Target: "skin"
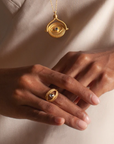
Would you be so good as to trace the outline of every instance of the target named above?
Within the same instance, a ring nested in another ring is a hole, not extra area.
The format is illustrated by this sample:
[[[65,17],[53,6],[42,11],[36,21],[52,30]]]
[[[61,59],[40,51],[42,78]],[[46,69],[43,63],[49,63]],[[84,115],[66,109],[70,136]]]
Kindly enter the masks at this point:
[[[81,84],[86,87],[87,87],[92,91],[99,97],[103,94],[114,89],[114,48],[110,48],[109,51],[105,50],[106,51],[94,52],[80,52],[82,51],[76,52],[68,52],[57,64],[53,69],[54,70],[65,74],[74,78]],[[59,91],[72,101],[79,106],[84,110],[86,110],[90,105],[88,102],[81,99],[80,98],[79,96],[77,99],[77,95],[70,93],[66,90],[58,88]]]
[[[90,104],[95,105],[99,104],[99,100],[97,97],[92,91],[85,87],[72,77],[55,71],[43,66],[39,65],[36,65],[32,66],[19,68],[7,69],[1,69],[0,72],[0,114],[10,117],[21,119],[27,119],[48,124],[55,125],[61,125],[65,123],[67,125],[71,127],[79,130],[83,130],[87,128],[87,124],[91,123],[87,114],[83,109],[76,105],[72,102],[66,97],[63,94],[59,93],[59,95],[56,100],[52,103],[45,100],[45,94],[50,90],[49,86],[53,84],[54,85],[61,88],[73,93],[75,95],[77,95],[82,99]]]

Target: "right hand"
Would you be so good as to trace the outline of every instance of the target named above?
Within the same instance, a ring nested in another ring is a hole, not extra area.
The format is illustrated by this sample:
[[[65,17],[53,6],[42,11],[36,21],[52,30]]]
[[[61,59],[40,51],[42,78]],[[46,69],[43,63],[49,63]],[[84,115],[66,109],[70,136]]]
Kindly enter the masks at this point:
[[[89,124],[89,119],[87,113],[83,110],[73,103],[67,98],[60,93],[59,94],[58,98],[52,103],[49,102],[45,100],[45,96],[46,92],[50,90],[49,86],[52,84],[56,86],[67,90],[73,93],[83,99],[83,98],[91,104],[95,104],[91,101],[91,97],[93,96],[95,97],[94,93],[85,87],[80,84],[73,78],[64,74],[62,74],[40,65],[35,65],[33,66],[25,67],[21,68],[5,69],[1,69],[0,72],[0,114],[10,117],[24,119],[28,119],[53,125],[61,125],[65,123],[69,126],[77,129],[82,130],[86,129],[88,122]]]

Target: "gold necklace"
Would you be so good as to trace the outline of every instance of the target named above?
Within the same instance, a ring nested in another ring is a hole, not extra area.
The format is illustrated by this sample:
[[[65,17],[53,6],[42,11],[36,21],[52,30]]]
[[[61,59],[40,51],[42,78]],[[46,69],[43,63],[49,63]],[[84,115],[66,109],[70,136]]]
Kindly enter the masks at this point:
[[[46,28],[46,32],[48,32],[51,36],[55,38],[59,38],[63,36],[65,33],[67,29],[68,31],[68,27],[67,26],[62,20],[58,19],[57,12],[57,4],[58,0],[56,0],[56,2],[55,11],[53,5],[52,0],[50,0],[51,6],[54,13],[54,16],[52,17],[54,17],[52,21],[48,23],[47,27]]]

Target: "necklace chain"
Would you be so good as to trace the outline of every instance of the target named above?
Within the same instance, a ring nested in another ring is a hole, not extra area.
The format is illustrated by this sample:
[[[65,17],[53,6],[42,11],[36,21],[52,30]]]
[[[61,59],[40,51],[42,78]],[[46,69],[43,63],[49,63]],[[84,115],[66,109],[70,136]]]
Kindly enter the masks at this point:
[[[53,0],[50,0],[51,6],[54,13],[55,14],[57,14],[57,8],[58,0],[56,0],[55,11],[54,8],[52,1]]]

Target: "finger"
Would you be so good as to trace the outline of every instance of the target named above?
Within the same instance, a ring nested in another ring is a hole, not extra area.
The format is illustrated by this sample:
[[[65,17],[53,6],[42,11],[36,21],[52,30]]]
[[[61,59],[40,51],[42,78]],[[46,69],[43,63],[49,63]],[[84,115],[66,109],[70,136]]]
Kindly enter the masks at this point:
[[[73,65],[69,65],[66,67],[67,68],[63,70],[62,73],[68,75],[72,77],[76,77],[80,71],[84,71],[82,70],[86,67],[82,65],[83,66],[79,66],[79,64],[77,63],[75,64],[72,66]],[[64,96],[68,97],[72,102],[72,99],[76,99],[78,97],[76,95],[72,94],[68,95],[70,96],[66,95]],[[60,88],[57,88],[59,92],[60,92],[64,94],[64,89]],[[83,86],[83,81],[82,84]],[[85,85],[84,84],[84,86],[85,86]],[[68,94],[68,91],[67,92]]]
[[[65,119],[60,117],[54,116],[50,114],[48,114],[43,111],[38,110],[28,106],[22,106],[23,108],[23,113],[24,117],[30,120],[31,120],[44,123],[54,125],[63,125],[65,123]]]
[[[103,72],[100,76],[89,85],[91,90],[99,97],[106,92],[107,92],[113,89],[114,81],[113,83],[114,76],[113,71],[109,69],[107,69],[107,70]],[[82,100],[78,103],[78,107],[79,105],[82,109],[86,110],[89,105],[86,104],[88,103],[86,103]]]
[[[81,99],[77,104],[78,106],[84,110],[85,110],[91,105],[85,102],[85,101]]]
[[[85,71],[80,74],[78,78],[77,76],[77,79],[80,83],[86,87],[87,87],[100,76],[102,68],[100,67],[102,66],[96,65],[92,65],[92,67],[90,67],[90,68],[86,73]],[[84,110],[86,110],[90,105],[88,103],[81,99],[77,105]],[[98,92],[94,94],[98,95],[97,96],[99,95]],[[92,89],[91,90],[94,92]]]
[[[46,123],[47,123],[47,120],[45,120],[45,117],[42,121],[42,119],[39,120],[39,115],[36,114],[38,114],[36,110],[37,109],[46,113],[47,114],[51,115],[52,116],[53,116],[57,117],[55,118],[54,119],[58,118],[59,116],[60,120],[62,117],[65,121],[65,124],[71,127],[79,130],[83,130],[87,128],[87,123],[72,115],[68,113],[61,109],[57,106],[52,103],[50,103],[46,101],[44,101],[44,100],[34,96],[34,99],[32,95],[32,99],[30,103],[29,101],[29,108],[30,106],[34,109],[31,111],[30,110],[30,115],[28,110],[28,112],[26,111],[25,110],[25,114],[28,115],[28,119],[35,120],[35,119],[37,120],[42,122],[43,121]],[[63,120],[61,120],[60,121],[63,125]],[[50,123],[50,119],[49,121],[48,123]],[[47,118],[49,118],[48,115]],[[53,123],[52,121],[51,125]],[[52,119],[54,118],[52,117]],[[28,104],[27,105],[28,107]]]
[[[46,78],[45,79],[49,82],[47,83],[53,84],[57,86],[67,90],[75,95],[77,95],[82,99],[88,103],[95,105],[99,104],[99,100],[97,96],[90,90],[82,85],[77,81],[73,78],[64,74],[58,73],[60,72],[48,71],[49,70],[45,71],[42,73],[41,74],[42,79]]]
[[[75,54],[76,56],[76,52],[70,52],[72,53],[67,53],[57,64],[53,69],[53,70],[58,71],[65,74],[70,76],[72,77],[76,77],[79,72],[83,70],[81,69],[84,69],[86,65],[86,64],[82,65],[82,60],[79,59],[81,58],[78,58],[79,53],[76,57]],[[66,95],[64,95],[70,99],[70,100],[78,98],[77,97],[77,96],[73,94],[68,95],[70,96]],[[54,88],[58,89],[58,91],[64,94],[64,89],[60,88],[56,86],[51,85],[53,86],[51,87],[56,87]],[[83,61],[85,62],[87,63],[87,61]],[[72,60],[71,58],[72,56]],[[67,64],[66,62],[67,60]],[[68,91],[67,92],[68,94]]]
[[[67,70],[69,75],[70,71],[70,68],[71,70],[72,66],[73,65],[69,64],[69,61],[72,55],[72,58],[76,53],[77,52],[72,52],[71,51],[70,56],[69,58],[69,53],[67,53],[64,57],[60,59],[58,63],[52,68],[52,70],[66,74],[65,73],[65,71],[67,75]],[[56,87],[54,88],[58,89],[59,92],[63,92],[65,90],[61,88],[54,85],[49,86],[52,87]],[[72,72],[71,75],[73,78]],[[66,62],[67,60],[67,64]]]
[[[76,63],[72,66],[70,66],[70,65],[65,68],[67,69],[64,69],[64,71],[61,72],[72,77],[76,77],[80,71],[82,71],[84,68],[84,66],[82,66],[77,63]]]
[[[79,78],[77,78],[79,82],[83,85],[87,87],[89,86],[90,89],[98,96],[100,96],[99,92],[99,88],[97,91],[95,84],[96,86],[97,80],[98,79],[100,74],[99,75],[100,69],[99,70],[99,71],[95,71],[97,72],[93,71],[93,73],[91,70],[89,71],[83,76]],[[85,110],[91,105],[89,104],[83,100],[81,99],[78,103],[77,105],[84,110]]]
[[[72,115],[77,117],[83,120],[88,123],[90,123],[89,117],[88,117],[87,113],[80,108],[69,100],[69,99],[64,96],[60,93],[59,93],[57,98],[53,103],[59,107],[63,110],[71,114]],[[46,93],[51,89],[49,88],[43,84],[42,85],[40,91],[38,90],[37,92],[37,89],[35,89],[33,90],[32,88],[31,92],[38,97],[39,97],[45,100],[45,97]],[[50,104],[49,101],[48,103]]]
[[[79,99],[79,97],[68,91],[58,87],[54,85],[50,85],[49,88],[52,88],[50,89],[55,88],[57,90],[59,90],[57,91],[66,97],[71,101],[73,102]],[[77,101],[75,104],[77,104],[79,102]]]
[[[86,87],[93,81],[98,77],[99,77],[100,74],[102,70],[102,66],[95,63],[93,64],[92,64],[86,68],[90,69],[88,70],[84,70],[79,76],[78,78],[77,76],[77,79],[79,82],[80,83]],[[77,104],[78,103],[78,106],[84,110],[86,110],[90,105],[88,103],[81,99],[80,102],[79,99],[77,99],[73,102]],[[76,98],[76,96],[71,95],[71,97],[69,99],[71,100]],[[79,101],[79,103],[77,102]]]
[[[98,76],[99,77],[100,74],[102,69],[100,66],[94,64],[94,65],[88,67],[87,66],[88,70],[87,69],[85,70],[80,74],[79,75],[77,78],[78,82],[82,84],[83,86],[88,87],[93,80],[94,82],[94,78],[95,80]],[[84,109],[85,105],[87,105],[87,102],[84,102],[84,100],[81,100],[80,104],[79,102],[79,106],[82,108],[83,107]],[[71,100],[76,98],[76,96],[75,95],[71,95],[71,97],[69,94],[70,97],[66,96]],[[77,103],[77,99],[76,101],[73,102]],[[82,105],[83,102],[84,105]]]
[[[73,102],[79,97],[75,95],[68,91],[64,90],[63,90],[62,94]]]
[[[64,63],[64,59],[62,59],[51,69],[55,71],[61,72],[65,69],[66,65],[66,63]]]
[[[96,80],[99,76],[102,70],[102,66],[95,63],[94,63],[89,66],[91,67],[88,67],[88,71],[86,70],[88,72],[85,72],[85,71],[80,74],[78,78],[77,76],[77,80],[83,85],[87,87],[91,84],[91,86],[94,80],[95,82],[95,78]],[[81,99],[78,103],[77,105],[84,110],[86,110],[90,105],[88,103]],[[98,93],[95,94],[98,96]]]
[[[107,71],[102,73],[99,77],[99,78],[96,79],[90,88],[93,92],[95,92],[98,96],[99,97],[106,92],[107,92],[113,89],[114,81],[113,83],[114,75],[112,71],[113,70],[107,70]]]
[[[101,73],[103,68],[102,67],[101,65],[96,63],[91,63],[93,64],[89,64],[91,65],[87,68],[89,69],[85,71],[87,72],[84,71],[81,73],[79,77],[77,77],[77,80],[82,84],[85,86],[88,86],[94,79],[98,78]]]
[[[75,53],[74,57],[71,57],[73,58],[69,60],[69,63],[65,70],[64,69],[63,73],[68,75],[72,77],[75,77],[82,71],[87,67],[90,62],[90,57],[86,54],[84,54],[80,52],[78,52],[77,55]]]
[[[71,54],[70,52],[70,56],[69,58],[69,53],[68,53],[63,57],[59,60],[59,61],[52,69],[52,70],[60,72],[63,72],[65,68],[66,68],[68,63],[65,62],[67,61],[68,62],[72,55],[73,56],[74,56],[76,52],[72,52]]]
[[[90,88],[99,98],[101,94],[106,93],[104,92],[103,91],[103,87],[101,86],[100,85],[98,81],[99,80],[94,80],[94,85],[91,87]],[[90,105],[88,103],[81,99],[78,103],[77,105],[84,110],[86,110]]]

